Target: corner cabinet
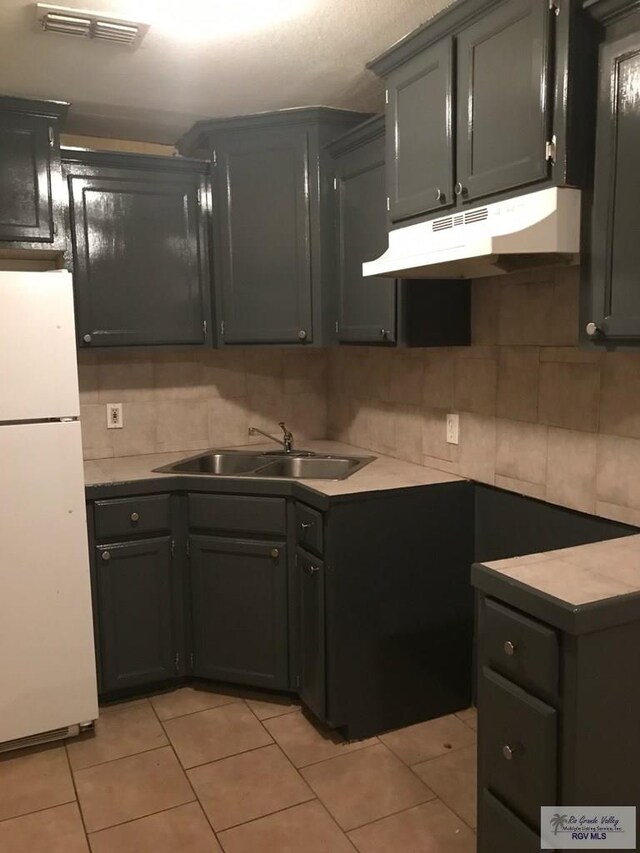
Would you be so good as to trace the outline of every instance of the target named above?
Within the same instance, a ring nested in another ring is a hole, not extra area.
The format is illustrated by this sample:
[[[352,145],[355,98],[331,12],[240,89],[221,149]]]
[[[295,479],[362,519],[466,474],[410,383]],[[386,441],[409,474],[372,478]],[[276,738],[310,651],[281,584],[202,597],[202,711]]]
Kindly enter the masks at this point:
[[[331,319],[334,294],[328,268],[332,255],[332,177],[329,158],[323,146],[363,118],[361,114],[325,108],[308,108],[197,123],[177,144],[182,153],[210,158],[212,167],[216,310],[218,342],[223,345],[244,344],[273,344],[324,345],[332,339]]]
[[[0,96],[0,251],[14,248],[36,248],[42,251],[64,250],[64,196],[60,163],[59,128],[67,113],[68,103],[27,100]]]
[[[449,280],[445,281],[397,280],[381,277],[362,277],[362,263],[380,257],[387,248],[387,215],[385,207],[385,118],[380,115],[365,122],[332,142],[328,147],[335,173],[335,277],[339,287],[336,317],[336,339],[341,343],[401,346],[461,346],[470,344],[470,284],[466,281]]]
[[[458,0],[368,65],[386,81],[387,97],[388,148],[387,152],[388,210],[393,223],[417,216],[436,216],[439,210],[469,206],[481,199],[508,194],[535,185],[583,185],[586,178],[588,96],[584,96],[595,64],[592,33],[577,3],[567,0]],[[568,153],[569,133],[573,149]]]
[[[640,184],[640,102],[636,95],[640,73],[640,13],[635,2],[595,2],[591,0],[586,6],[602,24],[603,41],[600,50],[595,181],[591,221],[590,256],[583,268],[582,339],[598,346],[638,346],[640,342],[640,244],[638,240],[637,191]]]
[[[63,149],[63,164],[69,192],[70,234],[79,346],[101,346],[179,344],[203,345],[211,342],[209,259],[208,166],[203,163],[175,158]]]

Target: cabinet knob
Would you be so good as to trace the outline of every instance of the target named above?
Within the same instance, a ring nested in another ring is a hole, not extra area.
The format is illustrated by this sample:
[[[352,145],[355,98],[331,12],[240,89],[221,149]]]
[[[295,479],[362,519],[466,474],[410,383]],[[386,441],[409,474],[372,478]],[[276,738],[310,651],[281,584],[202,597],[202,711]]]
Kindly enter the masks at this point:
[[[90,334],[85,334],[83,337],[83,341],[86,343],[91,343],[92,339],[92,335]]]
[[[308,529],[314,526],[314,522],[312,521],[310,522],[302,522],[300,523],[300,527],[303,531]]]
[[[517,751],[515,747],[511,747],[510,745],[504,745],[502,748],[502,754],[505,760],[512,761]]]
[[[467,195],[467,188],[463,186],[460,182],[457,182],[454,187],[454,191],[457,196]]]
[[[306,330],[303,329],[298,332],[298,336],[299,340],[304,340],[307,338],[307,334]]]
[[[506,641],[503,646],[505,654],[510,657],[514,655],[516,650],[516,647],[512,641]]]
[[[435,193],[435,197],[436,201],[445,201],[446,199],[444,192],[439,188],[436,188]]]
[[[601,331],[597,324],[593,322],[589,322],[586,326],[586,332],[588,336],[593,337],[597,336]]]
[[[108,551],[103,551],[101,555],[102,560],[105,561],[109,561],[111,557],[110,552]]]
[[[271,548],[270,556],[274,559],[275,559],[279,558],[280,554],[280,552],[278,548],[273,548],[272,550]]]
[[[131,513],[130,518],[131,522],[135,523],[138,522],[140,517],[138,513],[134,511],[134,512]]]
[[[306,570],[309,575],[312,575],[320,571],[320,567],[318,566],[310,565],[306,565]]]

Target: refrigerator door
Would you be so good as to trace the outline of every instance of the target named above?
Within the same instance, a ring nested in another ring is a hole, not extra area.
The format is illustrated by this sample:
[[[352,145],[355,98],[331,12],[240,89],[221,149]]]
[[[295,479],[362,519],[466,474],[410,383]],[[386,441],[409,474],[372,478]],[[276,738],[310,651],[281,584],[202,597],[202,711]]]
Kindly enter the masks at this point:
[[[3,465],[0,480],[0,679],[0,743],[47,732],[97,718],[98,712],[80,426],[77,422],[0,425],[0,459]]]
[[[71,275],[65,271],[49,272],[0,272],[0,422],[78,417],[79,405],[72,281]]]

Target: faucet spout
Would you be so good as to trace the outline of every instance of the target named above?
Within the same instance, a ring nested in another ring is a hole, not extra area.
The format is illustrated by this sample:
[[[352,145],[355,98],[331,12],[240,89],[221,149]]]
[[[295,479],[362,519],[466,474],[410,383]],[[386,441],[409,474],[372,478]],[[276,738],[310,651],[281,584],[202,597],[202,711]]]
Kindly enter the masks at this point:
[[[294,446],[294,436],[286,427],[285,422],[280,422],[279,425],[283,432],[283,438],[280,439],[258,428],[250,426],[247,433],[251,436],[259,434],[281,445],[284,449],[285,453],[292,453]]]

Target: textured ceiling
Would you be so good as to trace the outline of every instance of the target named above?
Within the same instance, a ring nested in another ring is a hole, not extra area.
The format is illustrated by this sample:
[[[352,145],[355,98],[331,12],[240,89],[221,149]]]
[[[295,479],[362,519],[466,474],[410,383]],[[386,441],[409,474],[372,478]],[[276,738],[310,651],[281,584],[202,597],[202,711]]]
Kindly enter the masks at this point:
[[[298,5],[289,19],[269,22],[257,31],[223,35],[213,21],[205,22],[196,7],[234,7],[243,0],[174,0],[173,6],[182,14],[197,9],[188,19],[196,24],[188,39],[172,26],[167,0],[57,0],[62,5],[150,20],[152,27],[138,50],[51,33],[45,34],[35,24],[35,4],[26,0],[0,0],[0,94],[66,100],[73,102],[67,128],[71,132],[171,143],[197,119],[316,104],[364,110],[381,110],[381,83],[364,64],[448,4],[449,0],[280,0]],[[163,6],[165,18],[156,13]],[[248,26],[253,17],[246,13]]]

